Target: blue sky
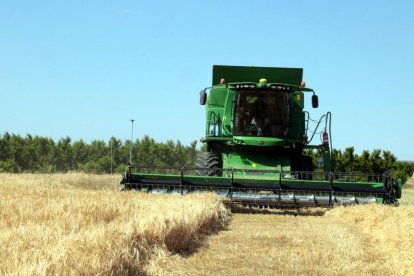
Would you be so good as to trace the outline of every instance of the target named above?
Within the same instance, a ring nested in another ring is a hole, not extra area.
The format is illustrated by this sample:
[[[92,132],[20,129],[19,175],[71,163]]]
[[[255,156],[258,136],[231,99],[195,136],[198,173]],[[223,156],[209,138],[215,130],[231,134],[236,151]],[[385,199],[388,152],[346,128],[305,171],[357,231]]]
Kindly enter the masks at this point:
[[[136,119],[134,137],[139,138],[146,134],[159,141],[176,140],[188,144],[204,135],[205,109],[198,104],[198,92],[211,84],[212,64],[287,67],[303,67],[307,86],[314,88],[319,96],[320,106],[318,110],[310,110],[314,119],[327,111],[333,112],[333,147],[341,149],[354,145],[357,152],[378,148],[392,151],[400,160],[414,160],[413,136],[414,132],[413,116],[414,46],[414,1],[182,1],[0,1],[0,133],[8,132],[23,135],[29,134],[51,137],[56,140],[66,136],[87,141],[115,136],[123,140],[130,138],[130,118]]]

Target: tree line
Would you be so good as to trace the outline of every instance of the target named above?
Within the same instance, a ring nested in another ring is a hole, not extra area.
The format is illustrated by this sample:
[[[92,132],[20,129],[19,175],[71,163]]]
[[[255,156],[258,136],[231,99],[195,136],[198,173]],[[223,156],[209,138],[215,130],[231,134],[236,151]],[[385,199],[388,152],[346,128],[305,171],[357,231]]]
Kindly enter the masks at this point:
[[[0,136],[0,172],[11,172],[15,173],[26,172],[33,172],[49,173],[75,171],[79,171],[91,173],[121,173],[129,162],[132,145],[132,164],[167,166],[185,166],[192,167],[198,153],[205,150],[205,146],[197,150],[195,141],[188,146],[183,144],[179,141],[175,142],[170,140],[164,143],[156,141],[148,136],[135,140],[132,144],[131,140],[122,141],[114,137],[110,137],[109,141],[97,140],[87,143],[82,140],[74,141],[69,137],[60,138],[56,143],[52,138],[28,135],[25,137],[7,132]],[[345,172],[367,172],[382,173],[391,168],[395,176],[406,179],[408,175],[412,175],[414,168],[414,163],[398,161],[396,157],[390,152],[377,149],[371,152],[366,150],[359,155],[355,153],[354,147],[348,147],[344,151],[333,149],[332,154],[335,171]],[[317,151],[308,151],[307,154],[312,156],[315,166],[318,155]]]
[[[97,140],[87,143],[82,140],[74,141],[69,137],[62,138],[56,142],[50,138],[28,135],[24,137],[14,134],[6,133],[0,137],[0,172],[11,172],[15,173],[26,172],[54,173],[57,172],[80,171],[90,173],[119,173],[125,170],[126,166],[130,160],[131,147],[132,145],[132,164],[138,164],[168,166],[193,166],[196,156],[199,151],[196,147],[196,141],[192,142],[189,146],[184,145],[179,141],[175,142],[169,139],[166,143],[157,142],[148,136],[135,140],[133,145],[129,139],[124,142],[114,137],[110,137],[109,141]]]
[[[398,161],[395,155],[386,150],[376,149],[372,151],[365,150],[359,155],[355,153],[354,147],[349,147],[342,151],[335,149],[332,150],[332,160],[333,166],[337,172],[362,172],[383,173],[391,169],[394,178],[401,178],[404,183],[407,179],[407,177],[412,176],[414,171],[414,163],[410,162]],[[316,160],[319,155],[318,151],[310,151],[306,153],[313,157],[315,168],[316,166]]]

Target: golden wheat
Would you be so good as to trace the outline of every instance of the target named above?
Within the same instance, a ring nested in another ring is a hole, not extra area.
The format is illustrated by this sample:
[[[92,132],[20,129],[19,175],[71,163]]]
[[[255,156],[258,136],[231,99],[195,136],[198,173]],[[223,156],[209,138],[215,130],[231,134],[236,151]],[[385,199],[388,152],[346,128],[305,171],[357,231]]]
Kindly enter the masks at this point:
[[[0,174],[0,274],[111,274],[135,274],[145,271],[156,273],[164,258],[171,252],[191,252],[199,246],[201,238],[206,234],[223,228],[229,220],[229,214],[217,197],[210,194],[198,194],[185,196],[171,195],[153,195],[130,192],[121,194],[115,190],[120,177],[87,175],[83,174],[41,175],[26,174],[22,175]]]
[[[401,205],[406,206],[414,206],[414,177],[410,178],[409,178],[405,185],[403,187],[402,197],[400,201]]]
[[[229,229],[207,239],[208,246],[199,247],[202,237],[207,233],[223,228],[229,220],[229,214],[214,195],[166,196],[116,192],[119,176],[100,176],[81,174],[33,175],[0,174],[0,274],[138,274],[142,272],[151,274],[208,275],[214,274],[237,275],[259,274],[268,275],[312,274],[323,275],[341,275],[350,274],[373,275],[381,274],[414,275],[414,180],[410,179],[404,188],[400,207],[377,205],[338,207],[332,210],[280,211],[273,214],[234,214]],[[185,255],[171,254],[177,251]]]

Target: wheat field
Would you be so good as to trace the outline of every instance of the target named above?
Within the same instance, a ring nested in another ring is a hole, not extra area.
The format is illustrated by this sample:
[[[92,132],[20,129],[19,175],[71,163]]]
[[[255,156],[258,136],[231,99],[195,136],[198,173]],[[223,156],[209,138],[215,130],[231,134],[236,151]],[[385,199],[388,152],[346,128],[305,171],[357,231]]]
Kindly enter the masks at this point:
[[[410,179],[404,188],[400,207],[377,205],[338,207],[331,209],[317,209],[266,211],[258,210],[251,213],[230,213],[215,195],[207,194],[196,194],[183,196],[142,194],[133,192],[121,193],[117,191],[119,176],[76,174],[37,175],[31,174],[0,174],[0,274],[29,275],[62,274],[167,275],[345,275],[351,274],[366,275],[414,275],[414,179]]]
[[[117,192],[116,187],[120,176],[73,174],[37,175],[31,174],[0,174],[0,274],[38,275],[51,274],[113,274],[117,275],[156,274],[160,269],[166,256],[173,253],[189,254],[200,246],[204,236],[224,228],[230,219],[229,212],[215,196],[210,194],[197,194],[185,196],[171,195],[151,195],[132,192],[126,193]]]
[[[160,274],[185,275],[414,275],[414,179],[411,179],[404,188],[400,207],[380,205],[376,204],[344,207],[336,207],[332,209],[283,210],[271,212],[259,210],[249,214],[243,213],[234,213],[228,229],[208,238],[207,246],[187,258],[175,254],[168,259],[169,263]]]

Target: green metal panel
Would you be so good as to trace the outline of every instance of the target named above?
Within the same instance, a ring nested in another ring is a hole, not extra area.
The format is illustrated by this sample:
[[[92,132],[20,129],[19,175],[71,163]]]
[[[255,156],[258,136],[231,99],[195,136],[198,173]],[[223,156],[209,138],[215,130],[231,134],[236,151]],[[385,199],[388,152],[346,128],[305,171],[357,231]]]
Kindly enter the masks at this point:
[[[280,147],[288,144],[286,139],[269,137],[265,137],[247,136],[233,136],[233,141],[236,143],[234,144],[245,145],[263,147],[271,147],[269,146],[276,147]]]
[[[223,168],[232,168],[252,170],[269,170],[290,171],[290,166],[289,157],[280,155],[278,156],[270,156],[265,154],[261,154],[256,152],[246,151],[234,151],[230,152],[226,152],[222,154]],[[277,178],[274,173],[270,173],[269,175]],[[258,178],[261,178],[265,175],[261,174],[262,175],[258,175]]]
[[[232,136],[233,134],[233,106],[234,102],[235,92],[234,90],[228,90],[226,100],[225,98],[224,106],[223,119],[220,126],[221,130],[222,136]]]
[[[290,98],[291,104],[292,109],[296,110],[300,110],[301,111],[304,107],[304,93],[300,91],[295,91],[294,93],[290,94]]]
[[[215,85],[219,84],[221,79],[224,78],[226,83],[241,82],[259,82],[259,80],[263,78],[267,79],[267,83],[287,83],[296,85],[300,85],[302,80],[303,74],[303,68],[285,68],[273,67],[233,66],[213,65],[213,77],[212,84]]]
[[[222,88],[215,88],[211,89],[208,98],[208,103],[207,101],[208,106],[219,106],[223,107],[229,90],[224,87],[220,87]]]
[[[289,119],[290,123],[289,129],[288,132],[288,137],[295,140],[299,141],[303,141],[303,137],[305,133],[305,115],[300,105],[300,102],[297,102],[297,95],[301,95],[296,93],[291,96],[292,106],[294,107],[290,109]]]
[[[231,136],[232,126],[231,127],[232,111],[232,103],[234,95],[234,91],[231,91],[224,86],[211,89],[208,98],[207,105],[207,109],[206,136]],[[215,127],[217,123],[218,127]],[[211,130],[214,129],[214,132]]]

